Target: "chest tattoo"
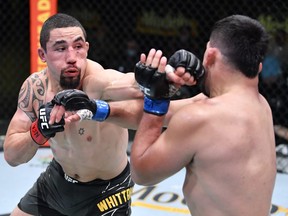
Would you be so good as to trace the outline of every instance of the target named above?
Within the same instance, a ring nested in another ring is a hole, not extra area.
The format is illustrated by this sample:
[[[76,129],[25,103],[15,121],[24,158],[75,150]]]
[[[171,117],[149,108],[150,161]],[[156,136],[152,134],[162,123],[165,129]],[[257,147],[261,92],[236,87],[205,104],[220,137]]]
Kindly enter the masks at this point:
[[[80,134],[78,135],[83,135],[85,131],[84,128],[80,128],[78,132]]]

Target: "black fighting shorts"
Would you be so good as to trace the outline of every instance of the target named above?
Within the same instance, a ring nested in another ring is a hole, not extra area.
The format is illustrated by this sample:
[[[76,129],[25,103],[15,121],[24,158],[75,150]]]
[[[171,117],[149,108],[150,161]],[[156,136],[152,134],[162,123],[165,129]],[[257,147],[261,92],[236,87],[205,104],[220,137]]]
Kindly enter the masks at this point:
[[[110,180],[100,180],[98,179],[90,182],[84,183],[79,182],[75,183],[76,180],[71,178],[64,173],[62,167],[53,159],[47,168],[45,172],[42,173],[33,186],[21,200],[18,206],[21,210],[29,214],[41,216],[61,216],[65,215],[70,216],[111,216],[122,216],[131,215],[131,196],[134,183],[131,179],[130,168],[129,163],[120,175]]]

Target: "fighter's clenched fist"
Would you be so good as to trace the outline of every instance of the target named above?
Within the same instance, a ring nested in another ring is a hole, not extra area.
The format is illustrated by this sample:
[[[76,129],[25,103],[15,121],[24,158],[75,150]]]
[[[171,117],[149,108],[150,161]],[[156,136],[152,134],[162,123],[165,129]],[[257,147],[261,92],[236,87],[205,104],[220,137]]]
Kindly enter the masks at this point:
[[[188,85],[194,85],[204,74],[204,69],[200,60],[192,53],[183,49],[177,51],[169,58],[168,63],[165,69],[167,76],[169,80],[173,80],[176,83]]]

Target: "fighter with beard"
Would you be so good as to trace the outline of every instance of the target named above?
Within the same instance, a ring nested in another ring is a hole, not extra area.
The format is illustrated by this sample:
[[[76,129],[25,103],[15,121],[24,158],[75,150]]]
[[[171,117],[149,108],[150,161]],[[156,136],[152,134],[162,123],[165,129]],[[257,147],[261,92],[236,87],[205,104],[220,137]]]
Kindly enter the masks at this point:
[[[89,44],[86,40],[86,33],[82,25],[73,17],[63,14],[56,14],[46,20],[40,33],[40,46],[38,53],[41,60],[47,63],[47,67],[42,71],[31,74],[24,82],[19,93],[18,106],[7,131],[4,146],[4,153],[6,161],[13,167],[27,162],[33,158],[39,147],[48,141],[53,154],[53,160],[34,185],[21,200],[11,215],[82,215],[131,215],[131,192],[134,184],[130,176],[130,168],[127,156],[128,132],[126,128],[136,128],[142,114],[143,93],[139,89],[134,77],[134,73],[123,73],[109,69],[105,69],[98,63],[87,59]],[[89,115],[89,110],[79,110],[75,115],[78,119],[69,119],[69,113],[64,114],[63,106],[57,104],[63,99],[71,98],[73,106],[77,107],[77,103],[87,102],[87,108],[93,109],[93,115]],[[170,78],[176,83],[191,84],[195,82],[192,76],[185,72],[185,67],[178,77],[177,72]],[[153,58],[162,57],[162,52],[151,49],[147,57],[146,66],[151,64]],[[171,66],[177,66],[177,61],[181,62],[182,55],[175,55],[175,63]],[[190,69],[194,68],[194,64],[199,64],[199,59],[188,64]],[[169,106],[177,109],[188,101],[179,102],[176,106]],[[190,59],[194,54],[189,54],[183,59]]]
[[[46,171],[42,173],[34,185],[21,200],[11,215],[126,215],[130,215],[130,195],[134,184],[130,177],[130,169],[127,156],[128,130],[110,122],[86,121],[67,123],[62,116],[52,125],[48,124],[53,106],[52,100],[57,93],[66,89],[79,89],[85,92],[90,97],[97,100],[114,101],[136,98],[143,98],[143,94],[139,90],[134,78],[134,73],[122,73],[109,69],[105,70],[99,63],[87,59],[89,44],[86,40],[86,33],[79,21],[68,15],[59,13],[48,18],[43,25],[40,35],[40,46],[38,53],[41,60],[48,65],[44,70],[32,74],[23,82],[19,95],[17,109],[10,123],[6,136],[4,146],[4,153],[6,161],[12,166],[17,166],[31,160],[41,145],[49,141],[50,146],[53,153],[53,159]],[[101,109],[103,113],[94,120],[104,120],[109,112],[109,107],[106,102]],[[129,114],[129,106],[123,109]],[[106,203],[105,198],[110,199],[112,203]]]

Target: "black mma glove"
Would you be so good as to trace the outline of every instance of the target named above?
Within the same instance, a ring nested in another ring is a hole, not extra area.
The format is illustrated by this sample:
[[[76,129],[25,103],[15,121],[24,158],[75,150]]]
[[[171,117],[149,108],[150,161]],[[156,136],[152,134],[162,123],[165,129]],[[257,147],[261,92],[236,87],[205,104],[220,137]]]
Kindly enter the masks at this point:
[[[204,75],[205,71],[200,60],[192,53],[183,49],[177,51],[169,58],[168,62],[168,66],[169,65],[172,67],[173,71],[178,67],[184,67],[186,71],[188,71],[194,78],[197,81]]]
[[[167,113],[169,106],[170,102],[170,98],[176,93],[177,89],[166,79],[166,73],[161,73],[156,70],[159,68],[153,68],[142,63],[138,62],[135,67],[134,71],[135,75],[135,79],[138,83],[139,87],[144,94],[144,111],[153,114],[161,116]]]
[[[39,109],[39,117],[32,124],[30,128],[30,134],[35,143],[39,145],[41,145],[45,144],[48,139],[55,136],[56,133],[64,131],[64,127],[65,123],[63,116],[59,123],[54,123],[53,125],[49,125],[50,115],[52,109],[54,105],[51,102],[44,105],[41,105]]]
[[[68,90],[64,90],[60,92],[55,95],[53,101],[52,99],[52,103],[59,105],[63,105],[67,111],[77,111],[77,113],[83,121],[84,118],[85,119],[90,119],[98,121],[103,121],[109,116],[110,112],[110,108],[108,103],[104,101],[100,100],[90,100],[86,93],[80,90],[74,89],[70,89]]]

